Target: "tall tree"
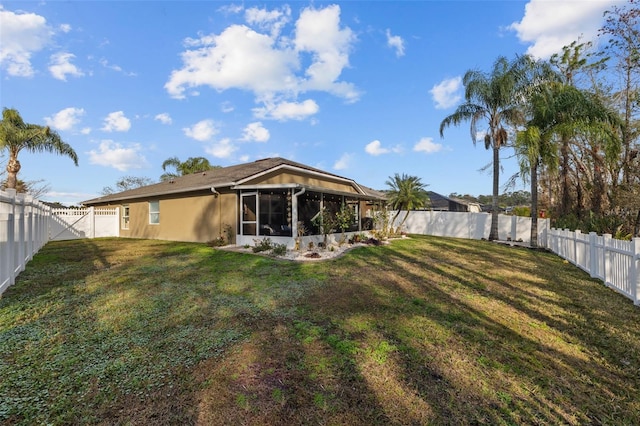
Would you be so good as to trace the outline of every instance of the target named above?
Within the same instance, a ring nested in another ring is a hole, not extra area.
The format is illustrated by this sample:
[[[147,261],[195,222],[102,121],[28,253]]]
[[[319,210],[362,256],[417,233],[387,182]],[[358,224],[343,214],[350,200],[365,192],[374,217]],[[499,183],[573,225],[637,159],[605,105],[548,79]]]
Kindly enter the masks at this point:
[[[576,40],[569,45],[563,47],[562,53],[551,55],[550,62],[558,71],[563,83],[572,86],[576,86],[581,77],[593,70],[601,70],[604,66],[605,60],[593,60],[594,53],[591,50],[593,44],[589,42],[583,43],[579,43]],[[559,183],[560,189],[560,203],[557,213],[562,217],[566,216],[572,211],[580,213],[580,179],[576,176],[575,183],[578,194],[576,198],[577,208],[572,208],[572,204],[574,199],[571,189],[572,157],[572,145],[577,142],[571,139],[568,133],[561,136],[560,147],[560,179]],[[577,175],[578,170],[572,170]]]
[[[124,176],[116,182],[116,189],[109,186],[103,188],[102,195],[107,195],[111,194],[141,187],[149,185],[154,183],[153,180],[147,177]]]
[[[637,141],[640,134],[637,122],[640,115],[640,15],[639,0],[629,0],[627,7],[614,6],[611,10],[605,12],[605,24],[600,30],[599,36],[607,38],[607,44],[603,52],[615,59],[615,69],[619,70],[620,82],[619,89],[615,96],[619,101],[624,124],[621,130],[623,151],[621,168],[622,176],[622,182],[627,185],[631,183],[631,167],[632,157],[637,150]]]
[[[616,113],[605,106],[598,97],[569,85],[556,82],[548,82],[533,92],[529,98],[529,119],[525,129],[517,133],[515,146],[520,162],[522,176],[529,176],[531,183],[532,204],[531,209],[532,220],[531,233],[531,246],[537,246],[537,199],[538,185],[537,181],[538,167],[545,164],[550,171],[556,168],[558,156],[557,145],[579,133],[586,134],[595,139],[608,140],[614,152],[617,141],[616,134],[616,126],[619,122]]]
[[[212,166],[206,157],[189,157],[185,162],[181,162],[178,157],[171,157],[163,162],[162,167],[165,172],[169,168],[174,168],[177,172],[167,172],[161,175],[161,180],[164,181],[177,177],[209,170],[213,168],[218,168],[221,166]]]
[[[397,229],[401,229],[407,218],[410,210],[424,208],[430,200],[426,188],[427,184],[422,183],[420,177],[411,176],[404,174],[400,175],[396,173],[394,176],[389,178],[385,183],[390,188],[386,191],[388,200],[393,209],[398,210],[391,222],[393,224],[402,210],[406,210],[406,214]]]
[[[469,120],[472,143],[476,144],[479,134],[478,129],[481,124],[487,125],[487,130],[484,134],[484,145],[487,150],[491,149],[493,154],[492,164],[493,169],[492,216],[489,240],[498,240],[498,208],[500,161],[499,154],[501,148],[508,144],[508,127],[524,121],[520,103],[522,99],[522,83],[520,79],[521,73],[517,72],[522,63],[518,60],[511,62],[501,56],[496,60],[490,73],[486,73],[478,70],[468,70],[463,77],[463,83],[465,87],[465,102],[457,107],[454,113],[444,118],[440,125],[440,136],[444,138],[444,129],[452,125],[456,126]]]
[[[48,152],[66,156],[72,159],[75,165],[78,166],[78,158],[76,153],[71,146],[63,141],[58,134],[47,126],[43,126],[24,122],[18,111],[14,109],[4,108],[2,114],[2,119],[0,122],[0,149],[7,151],[9,156],[6,167],[7,175],[6,188],[15,189],[17,185],[17,175],[21,169],[21,165],[18,159],[20,151],[25,150],[33,153],[42,152]]]

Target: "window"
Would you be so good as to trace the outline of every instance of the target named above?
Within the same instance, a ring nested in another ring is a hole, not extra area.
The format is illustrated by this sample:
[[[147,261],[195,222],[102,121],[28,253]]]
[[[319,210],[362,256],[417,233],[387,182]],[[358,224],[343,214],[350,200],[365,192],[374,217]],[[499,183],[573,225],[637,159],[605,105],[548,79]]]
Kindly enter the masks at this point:
[[[259,191],[259,223],[260,227],[259,231],[260,235],[273,236],[292,236],[291,223],[291,193],[287,190],[274,190],[272,191]]]
[[[241,229],[242,235],[256,235],[257,215],[256,216],[257,208],[257,193],[250,193],[248,194],[242,194],[241,201],[242,201],[241,212],[241,223],[242,227]]]
[[[160,216],[159,201],[150,201],[149,204],[149,223],[152,224],[159,224],[160,222]]]
[[[129,216],[130,214],[129,205],[123,205],[122,207],[121,228],[124,229],[129,229]]]

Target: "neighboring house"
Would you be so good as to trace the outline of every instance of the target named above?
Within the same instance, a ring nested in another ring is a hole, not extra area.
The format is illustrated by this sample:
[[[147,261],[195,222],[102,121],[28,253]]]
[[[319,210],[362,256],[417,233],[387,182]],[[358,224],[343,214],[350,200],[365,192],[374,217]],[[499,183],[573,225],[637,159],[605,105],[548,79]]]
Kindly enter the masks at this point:
[[[464,212],[481,212],[482,210],[480,204],[456,198],[447,197],[432,191],[427,191],[429,196],[430,202],[427,209],[437,211]]]
[[[204,172],[177,177],[171,180],[89,200],[81,203],[86,206],[106,206],[121,207],[120,236],[127,237],[185,241],[206,242],[222,237],[236,245],[254,245],[254,240],[269,237],[274,243],[294,245],[294,238],[300,235],[317,235],[319,231],[312,222],[323,207],[332,212],[337,212],[344,203],[354,210],[355,221],[348,230],[353,232],[372,229],[373,210],[385,203],[385,194],[358,184],[353,180],[281,158],[268,158],[253,162],[209,170]]]

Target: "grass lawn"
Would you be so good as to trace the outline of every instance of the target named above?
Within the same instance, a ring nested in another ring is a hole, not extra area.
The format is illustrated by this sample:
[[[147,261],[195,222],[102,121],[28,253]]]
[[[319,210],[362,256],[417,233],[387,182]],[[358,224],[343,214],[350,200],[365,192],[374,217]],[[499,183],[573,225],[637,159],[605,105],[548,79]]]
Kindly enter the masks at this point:
[[[415,236],[385,246],[356,248],[338,259],[299,263],[249,254],[220,251],[201,244],[129,239],[102,239],[49,243],[36,255],[14,285],[0,298],[0,424],[264,425],[319,424],[407,425],[436,424],[587,424],[640,425],[640,308],[553,254],[477,241]]]

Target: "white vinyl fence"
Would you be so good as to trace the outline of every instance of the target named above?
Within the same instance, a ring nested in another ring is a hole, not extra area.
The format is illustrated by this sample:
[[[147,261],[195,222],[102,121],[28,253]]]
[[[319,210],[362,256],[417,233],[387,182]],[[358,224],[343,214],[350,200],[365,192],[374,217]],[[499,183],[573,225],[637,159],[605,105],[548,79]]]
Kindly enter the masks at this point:
[[[52,209],[50,225],[50,240],[65,240],[114,236],[119,236],[119,208],[97,208],[91,207],[84,209]]]
[[[29,196],[22,194],[16,194],[15,190],[9,190],[0,192],[0,295],[9,287],[14,284],[16,276],[24,269],[26,264],[49,239],[49,231],[48,226],[50,215],[50,208]]]
[[[591,277],[601,279],[605,285],[619,292],[632,300],[635,305],[640,305],[640,238],[635,238],[631,241],[613,239],[610,233],[600,236],[595,233],[584,234],[579,230],[574,231],[551,229],[548,235],[548,248],[561,257],[567,260],[590,274]]]
[[[410,211],[403,227],[407,233],[473,239],[488,239],[491,225],[491,213],[433,211]],[[519,241],[530,243],[530,234],[531,218],[508,215],[499,215],[498,230],[500,240]],[[538,223],[538,245],[543,245],[546,240],[546,234],[549,228],[549,220],[539,218]],[[393,224],[394,228],[399,226],[407,212],[402,210]],[[396,211],[390,211],[390,218],[395,217]]]
[[[119,212],[117,208],[107,209],[53,209],[28,195],[16,194],[15,190],[0,191],[0,295],[10,286],[14,284],[19,273],[23,271],[28,261],[50,240],[66,240],[70,239],[115,236],[119,236]]]

